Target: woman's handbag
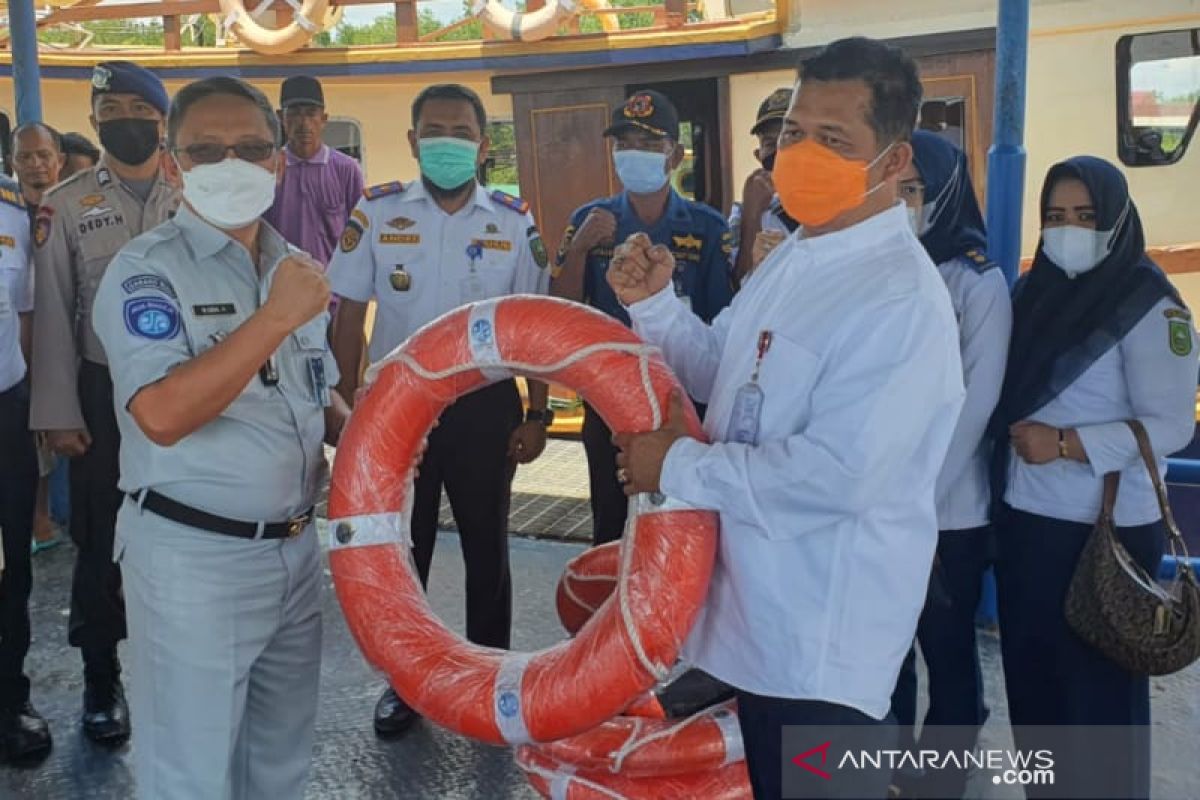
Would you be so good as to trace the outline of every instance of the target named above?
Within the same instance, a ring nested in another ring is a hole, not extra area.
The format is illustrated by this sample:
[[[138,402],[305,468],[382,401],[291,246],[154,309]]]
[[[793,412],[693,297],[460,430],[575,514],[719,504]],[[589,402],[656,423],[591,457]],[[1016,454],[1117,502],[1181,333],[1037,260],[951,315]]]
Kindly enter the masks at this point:
[[[1120,472],[1105,475],[1101,514],[1085,545],[1070,585],[1065,606],[1066,621],[1077,635],[1126,670],[1138,674],[1161,675],[1177,672],[1200,658],[1200,586],[1189,560],[1186,545],[1172,515],[1165,485],[1159,475],[1147,433],[1140,421],[1128,421],[1153,482],[1167,531],[1169,549],[1179,563],[1175,578],[1168,586],[1162,586],[1136,562],[1117,537],[1113,514],[1118,490]]]

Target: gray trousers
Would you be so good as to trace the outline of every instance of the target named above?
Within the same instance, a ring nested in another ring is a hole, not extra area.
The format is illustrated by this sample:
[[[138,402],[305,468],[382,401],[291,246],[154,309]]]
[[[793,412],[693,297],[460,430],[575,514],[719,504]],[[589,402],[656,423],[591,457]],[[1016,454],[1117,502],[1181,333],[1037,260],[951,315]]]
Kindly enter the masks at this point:
[[[123,574],[132,660],[130,677],[134,759],[138,796],[147,800],[271,800],[303,797],[311,760],[317,704],[321,637],[320,596],[321,563],[315,525],[293,540],[245,540],[183,526],[141,509],[127,498],[118,515],[115,555]]]

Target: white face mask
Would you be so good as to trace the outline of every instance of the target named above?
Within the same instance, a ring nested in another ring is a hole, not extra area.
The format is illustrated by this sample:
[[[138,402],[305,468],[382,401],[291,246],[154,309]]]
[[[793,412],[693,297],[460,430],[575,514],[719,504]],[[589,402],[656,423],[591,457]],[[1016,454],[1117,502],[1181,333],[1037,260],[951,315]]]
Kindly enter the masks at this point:
[[[1093,269],[1107,257],[1111,251],[1114,231],[1103,231],[1070,225],[1044,229],[1042,233],[1042,247],[1047,257],[1070,277],[1075,277]]]
[[[932,227],[933,223],[932,219],[936,208],[935,203],[926,203],[918,209],[908,205],[907,210],[910,226],[914,233],[918,238],[925,235]]]
[[[248,226],[260,217],[274,203],[276,184],[276,173],[238,158],[228,158],[214,164],[200,164],[187,171],[181,169],[184,197],[197,214],[216,227],[227,230],[234,230]]]

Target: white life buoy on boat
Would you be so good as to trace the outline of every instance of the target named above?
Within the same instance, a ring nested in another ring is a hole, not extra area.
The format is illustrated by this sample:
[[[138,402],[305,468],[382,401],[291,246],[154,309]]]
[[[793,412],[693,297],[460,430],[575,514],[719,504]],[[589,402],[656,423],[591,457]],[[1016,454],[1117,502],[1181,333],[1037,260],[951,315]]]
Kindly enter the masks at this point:
[[[544,39],[554,34],[562,21],[575,13],[575,0],[548,0],[544,6],[532,12],[516,12],[507,8],[498,0],[474,0],[472,7],[472,14],[482,20],[489,29],[503,38],[521,41],[536,41]]]
[[[503,6],[500,0],[475,0],[472,6],[472,15],[480,18],[489,29],[503,38],[521,41],[538,41],[554,35],[562,21],[578,13],[575,0],[549,0],[545,6],[533,12],[515,12]],[[614,14],[601,14],[597,16],[603,32],[609,33],[619,31],[619,22]],[[610,8],[608,0],[579,0],[579,6],[591,11]]]
[[[220,0],[220,7],[226,26],[235,32],[239,40],[258,53],[269,55],[274,55],[290,53],[308,44],[314,35],[322,31],[329,18],[329,0],[284,0],[294,9],[293,20],[287,26],[277,29],[269,29],[259,24],[257,20],[272,4],[275,0],[260,0],[252,10],[247,10],[241,0]]]

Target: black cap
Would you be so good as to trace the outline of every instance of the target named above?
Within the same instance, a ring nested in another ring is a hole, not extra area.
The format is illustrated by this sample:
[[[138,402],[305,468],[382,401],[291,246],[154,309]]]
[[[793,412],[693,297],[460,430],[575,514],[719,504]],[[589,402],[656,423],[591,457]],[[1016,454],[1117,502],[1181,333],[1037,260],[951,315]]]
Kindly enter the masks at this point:
[[[622,106],[614,110],[611,125],[604,132],[603,136],[614,136],[627,129],[634,128],[646,131],[655,135],[668,137],[675,141],[679,140],[679,121],[677,112],[674,106],[666,96],[654,90],[639,90],[629,97]]]
[[[319,81],[314,77],[302,75],[287,78],[281,86],[280,99],[280,106],[284,109],[299,105],[311,105],[324,106],[323,90]]]
[[[757,134],[763,125],[769,121],[781,119],[785,117],[792,98],[792,88],[780,88],[771,93],[760,105],[754,125],[751,130],[751,134]]]

